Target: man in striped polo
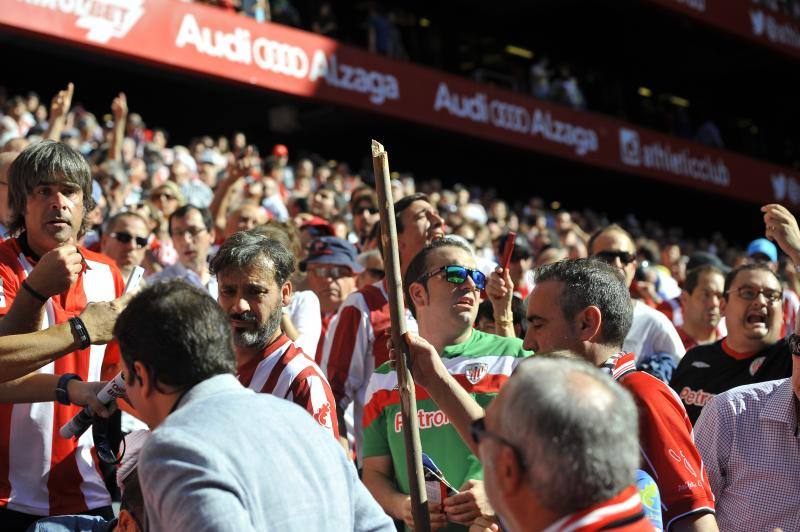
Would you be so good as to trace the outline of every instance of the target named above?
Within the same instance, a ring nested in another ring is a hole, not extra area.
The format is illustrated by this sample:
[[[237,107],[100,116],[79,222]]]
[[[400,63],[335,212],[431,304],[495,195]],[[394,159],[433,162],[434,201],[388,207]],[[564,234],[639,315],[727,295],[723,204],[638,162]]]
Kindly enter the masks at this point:
[[[280,328],[282,308],[291,301],[292,287],[289,277],[294,272],[296,259],[281,243],[258,233],[241,231],[230,236],[219,249],[211,264],[211,272],[217,276],[219,289],[218,302],[229,317],[236,351],[238,379],[243,385],[260,393],[269,393],[294,402],[307,410],[318,423],[338,439],[338,424],[330,386],[317,364],[289,339]]]
[[[12,163],[9,170],[9,203],[12,213],[10,228],[17,234],[0,245],[0,335],[27,333],[69,322],[78,337],[84,327],[74,320],[90,302],[110,301],[121,295],[123,282],[120,272],[111,259],[77,245],[88,224],[87,213],[93,209],[91,170],[83,157],[63,143],[44,141],[29,146]],[[60,438],[55,432],[78,411],[67,394],[56,390],[66,390],[70,380],[99,381],[103,369],[111,373],[119,359],[119,350],[107,350],[105,345],[88,345],[91,339],[84,337],[79,348],[15,382],[18,389],[51,390],[55,402],[0,405],[0,530],[23,530],[38,518],[51,515],[88,513],[113,518],[110,497],[94,459],[91,430],[77,440]]]
[[[450,375],[481,405],[486,406],[493,399],[519,362],[530,353],[522,349],[522,340],[487,334],[473,328],[480,300],[480,289],[485,286],[485,276],[477,270],[474,256],[465,244],[445,237],[426,246],[411,262],[406,272],[404,287],[409,308],[416,316],[420,335],[434,345]],[[387,362],[374,371],[368,386],[363,420],[364,430],[364,482],[386,512],[394,518],[412,525],[409,492],[396,373]],[[483,472],[479,461],[462,440],[448,418],[423,389],[418,387],[416,393],[422,450],[436,463],[447,481],[460,492],[438,501],[430,500],[431,523],[434,529],[462,530],[480,516],[492,513],[483,490]]]

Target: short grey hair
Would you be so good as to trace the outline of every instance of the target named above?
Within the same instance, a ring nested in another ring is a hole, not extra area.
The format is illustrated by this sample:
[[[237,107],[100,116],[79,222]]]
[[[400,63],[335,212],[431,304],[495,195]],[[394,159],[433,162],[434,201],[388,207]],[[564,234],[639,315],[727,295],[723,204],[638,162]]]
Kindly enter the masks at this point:
[[[631,395],[601,371],[582,360],[558,357],[537,357],[527,360],[519,366],[502,391],[505,396],[500,414],[500,434],[519,449],[525,462],[528,486],[535,493],[544,507],[560,515],[576,512],[611,498],[635,482],[635,472],[640,462],[637,411]]]
[[[211,273],[217,275],[230,268],[242,270],[255,265],[272,268],[275,282],[280,287],[287,281],[295,269],[295,257],[280,241],[265,236],[253,230],[236,232],[226,240],[219,249],[210,264]]]

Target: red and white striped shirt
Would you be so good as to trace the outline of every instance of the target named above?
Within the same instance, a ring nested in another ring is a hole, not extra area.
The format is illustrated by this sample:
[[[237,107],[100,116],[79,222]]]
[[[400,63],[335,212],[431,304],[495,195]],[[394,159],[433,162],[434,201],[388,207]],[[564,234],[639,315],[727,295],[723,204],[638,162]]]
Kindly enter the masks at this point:
[[[585,532],[607,530],[613,530],[631,532],[653,532],[653,524],[645,517],[639,493],[634,486],[630,486],[612,498],[589,508],[564,517],[547,527],[543,532]]]
[[[238,369],[238,380],[245,386],[257,392],[271,394],[293,402],[306,409],[318,423],[338,439],[339,433],[335,405],[330,386],[317,364],[289,339],[284,333],[280,337],[265,348],[261,356],[242,364]]]
[[[111,500],[97,466],[91,430],[84,433],[79,440],[61,438],[57,430],[81,409],[77,405],[66,406],[53,401],[29,404],[0,405],[0,507],[33,515],[74,514],[110,505]],[[89,302],[110,301],[122,294],[123,282],[119,270],[109,257],[80,248],[88,266],[68,291],[47,301],[42,329],[65,322],[71,317],[79,315]],[[34,268],[22,250],[16,238],[11,238],[0,244],[0,315],[5,315],[11,307],[22,282]],[[76,373],[84,380],[99,381],[106,352],[106,345],[93,345],[88,349],[74,351],[39,369],[38,373],[53,374]],[[119,360],[116,350],[114,363]]]
[[[329,380],[336,404],[343,412],[352,401],[354,405],[354,433],[357,455],[360,464],[363,433],[363,417],[367,387],[374,370],[389,359],[389,351],[387,343],[389,339],[390,319],[388,304],[388,296],[382,280],[351,294],[342,304],[332,321],[326,334],[321,366]],[[406,310],[407,331],[417,333],[417,322],[410,312]]]

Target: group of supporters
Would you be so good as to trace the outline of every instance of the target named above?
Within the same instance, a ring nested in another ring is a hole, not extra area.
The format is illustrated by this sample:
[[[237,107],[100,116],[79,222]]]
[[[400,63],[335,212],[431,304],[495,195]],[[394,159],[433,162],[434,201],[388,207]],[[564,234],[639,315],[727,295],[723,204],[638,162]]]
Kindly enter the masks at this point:
[[[0,525],[3,530],[387,530],[414,525],[397,377],[392,358],[388,296],[383,264],[377,193],[344,166],[291,158],[282,144],[265,157],[240,134],[170,147],[164,130],[147,130],[121,94],[112,104],[113,122],[102,126],[84,109],[71,109],[72,85],[59,93],[33,133],[23,130],[31,112],[10,107],[20,135],[3,138],[0,157],[0,215],[5,240],[0,244]],[[433,530],[795,530],[800,528],[800,499],[793,488],[800,473],[800,336],[796,335],[798,300],[794,266],[800,258],[800,230],[793,215],[781,205],[764,205],[762,235],[740,253],[721,242],[658,242],[586,214],[547,211],[536,198],[510,209],[501,199],[482,200],[465,187],[448,190],[407,179],[393,181],[394,210],[419,429],[428,477],[426,496]],[[121,413],[76,439],[61,438],[58,430],[86,404],[101,417],[111,412],[95,398],[100,387],[120,371],[128,391]],[[119,433],[127,434],[113,483],[106,453]],[[139,265],[147,272],[134,297],[122,294],[125,282]],[[123,491],[117,518],[111,505],[116,483]],[[507,268],[501,256],[513,244]]]

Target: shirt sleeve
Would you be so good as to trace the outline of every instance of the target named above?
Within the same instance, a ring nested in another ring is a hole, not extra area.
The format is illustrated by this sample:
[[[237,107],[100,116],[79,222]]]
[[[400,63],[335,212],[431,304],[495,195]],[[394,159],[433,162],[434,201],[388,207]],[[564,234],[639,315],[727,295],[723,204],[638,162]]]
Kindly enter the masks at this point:
[[[388,430],[384,394],[372,394],[364,408],[363,424],[364,428],[363,437],[363,457],[382,456],[391,456],[391,451],[387,431]]]
[[[662,500],[664,521],[668,530],[676,520],[694,513],[714,512],[714,498],[707,481],[701,457],[693,441],[691,424],[681,403],[672,390],[656,378],[643,372],[635,372],[622,379],[621,384],[632,392],[639,412],[640,446],[643,457],[643,469],[657,481]]]
[[[704,462],[710,485],[715,497],[720,497],[726,488],[727,482],[727,466],[732,442],[733,428],[728,426],[721,418],[722,411],[727,406],[716,396],[708,402],[701,412],[695,427],[695,439],[696,445]]]
[[[292,322],[298,331],[299,335],[293,342],[306,353],[315,353],[317,348],[322,329],[321,320],[321,312],[319,300],[315,294],[311,291],[306,291],[294,293],[293,300],[297,297],[297,302],[290,308],[290,315]]]
[[[368,312],[362,312],[352,299],[345,302],[332,322],[327,334],[323,351],[322,368],[326,374],[332,390],[337,405],[342,411],[353,401],[357,393],[365,384],[365,370],[369,357],[371,325]],[[364,299],[359,293],[354,296]]]
[[[385,513],[381,507],[358,477],[354,467],[348,463],[347,465],[350,475],[354,504],[354,532],[393,532],[397,531],[391,518]]]
[[[288,399],[306,409],[320,426],[327,430],[337,441],[339,436],[338,423],[333,396],[327,381],[315,371],[300,377],[293,382]]]
[[[685,356],[686,351],[680,336],[671,321],[661,313],[653,313],[657,325],[654,329],[653,350],[658,353],[668,353],[672,355],[676,358],[676,363]]]

